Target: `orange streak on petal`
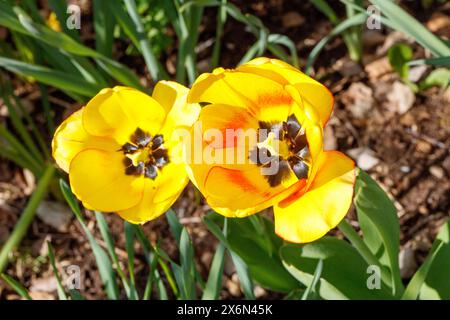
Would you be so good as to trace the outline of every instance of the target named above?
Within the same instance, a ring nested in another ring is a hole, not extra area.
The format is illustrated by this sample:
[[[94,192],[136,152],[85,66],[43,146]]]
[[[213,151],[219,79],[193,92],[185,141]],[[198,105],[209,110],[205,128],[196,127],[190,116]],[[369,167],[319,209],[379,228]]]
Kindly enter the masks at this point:
[[[243,172],[235,170],[233,170],[223,169],[227,171],[227,176],[230,181],[235,184],[239,186],[245,192],[259,193],[259,191],[257,187],[253,185],[251,181],[246,177],[245,176]]]
[[[286,93],[282,91],[278,91],[278,92],[271,94],[262,94],[258,96],[257,105],[260,108],[282,105],[288,105],[292,103],[293,101],[292,97]]]

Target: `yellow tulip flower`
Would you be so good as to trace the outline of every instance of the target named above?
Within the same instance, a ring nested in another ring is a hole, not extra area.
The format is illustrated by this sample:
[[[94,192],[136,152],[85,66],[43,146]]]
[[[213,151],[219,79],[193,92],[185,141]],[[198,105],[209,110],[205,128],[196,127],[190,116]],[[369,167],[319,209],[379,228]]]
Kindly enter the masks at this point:
[[[162,81],[157,84],[151,97],[135,89],[124,87],[118,87],[103,89],[81,109],[67,118],[57,129],[52,142],[53,156],[60,168],[69,174],[70,184],[73,192],[86,208],[106,212],[116,212],[127,221],[134,223],[143,223],[161,215],[170,207],[180,194],[188,181],[182,154],[182,138],[175,134],[176,130],[184,128],[188,130],[198,117],[200,107],[196,104],[187,104],[186,100],[189,90],[183,86],[171,81]]]
[[[324,235],[344,218],[351,204],[355,179],[355,166],[352,160],[339,151],[323,151],[323,129],[332,111],[334,101],[331,93],[326,87],[283,61],[260,57],[231,70],[217,68],[211,73],[202,74],[194,83],[188,97],[188,103],[208,103],[200,112],[199,119],[190,132],[193,138],[200,137],[204,161],[196,161],[199,151],[194,149],[186,156],[189,163],[188,173],[192,181],[202,193],[211,207],[220,214],[229,217],[244,217],[274,206],[275,232],[285,240],[298,243],[314,241]],[[215,161],[205,161],[205,155],[209,155]],[[223,140],[218,139],[217,132],[226,136]],[[246,132],[256,132],[252,135]]]

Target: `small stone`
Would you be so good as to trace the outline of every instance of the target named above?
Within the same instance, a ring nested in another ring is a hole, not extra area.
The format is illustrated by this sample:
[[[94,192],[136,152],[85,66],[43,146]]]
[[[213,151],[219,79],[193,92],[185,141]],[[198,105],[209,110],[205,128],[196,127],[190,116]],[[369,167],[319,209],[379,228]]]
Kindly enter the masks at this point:
[[[387,73],[391,73],[393,71],[392,70],[391,66],[387,57],[383,57],[367,64],[364,68],[369,77],[372,81],[376,81],[378,79],[383,75]]]
[[[37,216],[46,224],[54,228],[59,232],[63,233],[68,232],[68,227],[72,219],[72,213],[70,209],[66,206],[58,202],[47,201],[43,201],[39,206],[36,211]]]
[[[360,64],[348,58],[343,58],[341,59],[340,59],[334,64],[333,69],[339,72],[345,77],[349,77],[360,74],[362,71]]]
[[[255,285],[254,290],[254,294],[256,299],[259,299],[265,296],[267,292],[265,292],[267,291],[260,286],[259,285]]]
[[[370,113],[373,109],[373,105],[374,101],[373,96],[373,90],[361,82],[357,82],[351,84],[347,91],[343,94],[342,101],[346,106],[355,118],[360,119],[366,118]]]
[[[442,179],[444,177],[445,173],[443,168],[435,165],[434,165],[429,168],[429,172],[435,177],[439,179]]]
[[[418,140],[416,145],[416,149],[418,152],[425,153],[430,153],[432,149],[432,145],[426,141],[420,140]]]
[[[391,91],[387,95],[387,104],[388,108],[395,112],[399,114],[403,114],[407,112],[413,105],[415,101],[415,95],[411,88],[407,85],[406,85],[399,81],[395,81],[392,87]]]
[[[427,71],[430,68],[426,65],[418,65],[420,66],[411,67],[408,74],[408,80],[413,82],[417,82],[420,81],[423,76]]]
[[[288,12],[282,16],[282,24],[284,28],[292,28],[297,27],[303,24],[305,20],[305,18],[295,11],[290,11],[292,12]]]
[[[56,291],[57,287],[57,281],[55,277],[51,276],[52,277],[44,278],[40,278],[34,279],[31,281],[30,292],[41,292],[50,293]]]
[[[375,154],[371,149],[364,147],[360,148],[357,148],[348,150],[347,152],[352,158],[356,160],[358,167],[362,169],[363,170],[369,170],[371,169],[379,163],[379,159],[374,156]]]
[[[399,256],[399,264],[401,277],[404,279],[408,279],[409,278],[414,274],[417,269],[418,266],[416,261],[415,258],[413,250],[409,248],[404,248],[400,251]]]

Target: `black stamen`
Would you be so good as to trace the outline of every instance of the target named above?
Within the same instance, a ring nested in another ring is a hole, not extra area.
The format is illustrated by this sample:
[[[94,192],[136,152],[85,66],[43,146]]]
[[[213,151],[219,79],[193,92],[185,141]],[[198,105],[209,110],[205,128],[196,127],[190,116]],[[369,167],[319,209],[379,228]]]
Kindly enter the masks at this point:
[[[138,150],[138,147],[132,144],[127,142],[128,143],[126,143],[122,146],[121,151],[122,151],[126,154],[133,153]]]
[[[148,165],[145,169],[145,177],[149,178],[154,180],[156,178],[157,174],[157,169],[156,167],[152,165]]]
[[[152,150],[155,150],[159,148],[164,142],[164,140],[162,135],[155,135],[152,140]]]
[[[131,137],[131,141],[141,147],[145,147],[148,145],[151,140],[151,136],[143,131],[142,129],[138,128],[137,128],[135,132]]]
[[[134,166],[132,165],[126,168],[125,173],[128,175],[134,175],[138,176],[142,174],[144,171],[144,164],[143,162],[139,162],[137,166]]]

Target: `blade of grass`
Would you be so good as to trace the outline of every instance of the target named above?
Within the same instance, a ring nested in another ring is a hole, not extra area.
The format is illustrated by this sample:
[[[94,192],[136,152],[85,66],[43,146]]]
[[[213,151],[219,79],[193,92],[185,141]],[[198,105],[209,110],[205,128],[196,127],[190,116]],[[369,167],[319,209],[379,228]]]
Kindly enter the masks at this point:
[[[67,296],[65,292],[64,288],[62,284],[62,280],[57,268],[56,265],[55,257],[53,248],[50,242],[48,241],[47,240],[48,253],[49,259],[55,276],[57,281],[57,291],[59,300],[67,300]]]
[[[1,249],[0,254],[0,273],[4,271],[8,263],[8,259],[10,254],[20,243],[34,218],[38,206],[45,196],[48,190],[49,185],[53,178],[54,177],[55,169],[53,165],[48,165],[42,175],[38,183],[36,188],[28,202],[21,216],[15,226],[13,231],[6,242]]]
[[[119,298],[115,274],[110,260],[107,254],[100,246],[86,224],[76,200],[70,188],[64,180],[60,179],[60,187],[64,197],[74,213],[87,237],[95,258],[102,282],[105,287],[106,292],[109,299],[116,300]]]
[[[119,262],[118,256],[115,251],[115,247],[111,232],[105,219],[103,213],[96,211],[95,213],[97,224],[103,239],[105,241],[108,252],[111,259],[118,274],[121,279],[123,285],[127,296],[130,300],[131,294],[129,282]]]
[[[125,245],[128,257],[128,270],[130,281],[130,300],[138,300],[139,298],[136,288],[135,273],[134,256],[135,258],[134,243],[135,237],[134,226],[127,222],[124,222],[125,236]]]
[[[0,124],[0,137],[3,137],[8,143],[13,150],[18,154],[23,157],[23,159],[27,164],[25,167],[29,168],[38,178],[41,173],[42,167],[40,163],[34,159],[32,155],[28,151],[15,136],[11,134],[7,128],[2,124]]]
[[[12,59],[0,57],[0,66],[14,73],[35,78],[36,80],[48,85],[58,88],[64,91],[69,91],[88,97],[94,96],[101,88],[94,85],[93,84],[72,75],[60,71],[54,70],[41,66],[26,63]]]
[[[210,64],[211,68],[215,68],[219,65],[221,46],[221,42],[223,34],[224,25],[226,21],[227,17],[227,13],[225,5],[226,5],[227,1],[228,0],[221,0],[218,10],[216,26],[216,33],[214,45]]]
[[[369,0],[369,2],[377,6],[382,14],[388,18],[395,29],[400,31],[412,37],[420,44],[432,52],[437,57],[443,57],[450,56],[450,48],[440,39],[432,33],[421,23],[392,1],[378,0]]]
[[[317,264],[316,270],[315,270],[312,282],[310,284],[306,289],[302,296],[301,300],[308,300],[308,298],[310,294],[315,292],[318,281],[319,282],[323,268],[323,261],[321,258]]]
[[[136,4],[134,0],[124,0],[126,7],[131,18],[134,24],[135,29],[137,33],[137,37],[139,41],[139,47],[142,53],[151,77],[155,81],[162,79],[162,74],[158,64],[157,60],[152,52],[150,42],[145,33],[144,27],[136,7]]]
[[[16,105],[18,108],[18,101],[14,98],[15,105],[12,104],[8,94],[5,92],[1,94],[1,95],[6,106],[8,110],[11,121],[14,127],[27,148],[34,159],[38,162],[40,166],[44,164],[44,158],[39,150],[36,145],[18,113],[17,114]],[[2,81],[2,85],[8,92],[9,86]],[[21,110],[23,115],[27,114],[23,111],[25,110]]]
[[[450,56],[445,57],[439,58],[423,59],[413,60],[407,63],[407,64],[411,66],[424,64],[428,65],[439,66],[450,67]]]
[[[113,46],[114,27],[115,23],[114,20],[109,12],[104,9],[108,4],[109,0],[93,0],[94,25],[95,33],[95,38],[96,50],[103,54],[103,55],[107,57],[112,58]]]
[[[0,277],[9,285],[23,298],[26,300],[32,300],[32,299],[27,290],[23,285],[13,278],[6,274],[2,273],[0,273]]]
[[[401,299],[404,300],[416,300],[418,297],[423,284],[424,284],[433,262],[435,258],[443,247],[446,242],[441,242],[432,252],[414,275],[410,281]]]
[[[225,246],[221,243],[219,243],[213,258],[210,269],[207,282],[202,296],[202,300],[218,300],[219,296],[222,285],[222,279],[224,266],[225,250]]]
[[[366,20],[366,15],[363,13],[359,13],[345,20],[339,24],[326,36],[319,41],[313,49],[309,55],[307,61],[305,68],[305,73],[310,75],[310,70],[321,51],[325,46],[333,37],[338,35],[353,26],[364,24]]]
[[[50,7],[55,13],[62,29],[64,33],[65,33],[75,40],[78,41],[80,40],[80,37],[76,29],[69,29],[66,22],[68,18],[67,8],[67,4],[66,1],[54,0],[48,0],[49,5]]]

